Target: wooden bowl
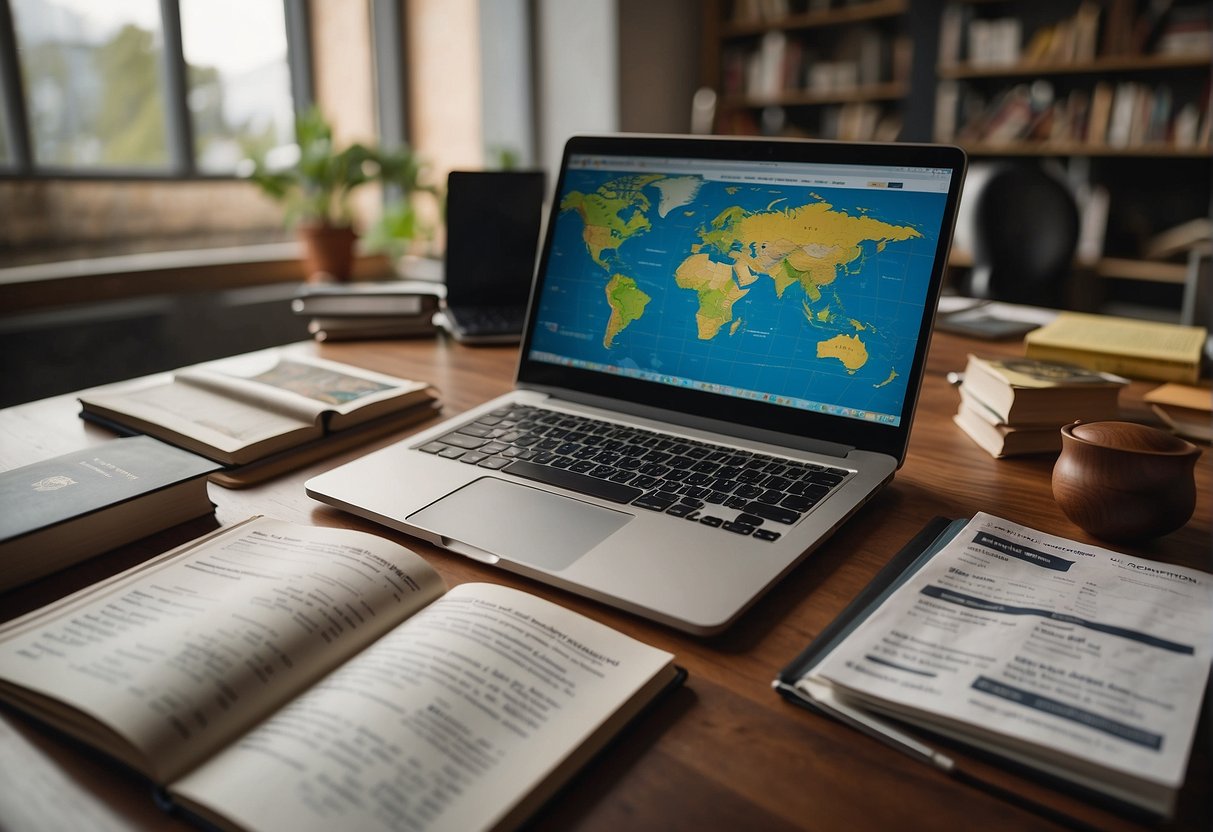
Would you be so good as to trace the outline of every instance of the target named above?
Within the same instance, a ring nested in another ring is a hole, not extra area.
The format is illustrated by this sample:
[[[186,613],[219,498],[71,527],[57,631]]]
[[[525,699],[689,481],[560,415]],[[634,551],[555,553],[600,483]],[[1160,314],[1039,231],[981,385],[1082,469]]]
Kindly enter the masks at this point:
[[[1160,536],[1183,526],[1194,512],[1196,494],[1193,468],[1201,450],[1193,444],[1163,431],[1135,423],[1111,421],[1087,423],[1076,422],[1062,428],[1062,450],[1052,473],[1053,494],[1061,509],[1072,521],[1092,535],[1110,541],[1136,541]]]

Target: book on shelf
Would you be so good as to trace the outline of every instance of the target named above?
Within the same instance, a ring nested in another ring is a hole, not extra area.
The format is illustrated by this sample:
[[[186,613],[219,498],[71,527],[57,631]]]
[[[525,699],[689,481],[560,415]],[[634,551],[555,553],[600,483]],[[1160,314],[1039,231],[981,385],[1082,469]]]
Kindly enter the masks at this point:
[[[1101,81],[1095,85],[1091,94],[1091,100],[1085,135],[1085,141],[1090,144],[1100,146],[1107,144],[1108,127],[1111,117],[1113,100],[1115,95],[1114,88],[1109,82]]]
[[[1136,0],[1109,0],[1106,11],[1101,54],[1115,56],[1130,54],[1134,53],[1134,20]]]
[[[1191,56],[1207,56],[1213,53],[1213,17],[1207,3],[1199,3],[1189,6],[1179,6],[1172,9],[1160,28],[1155,47],[1156,53],[1164,55]]]
[[[1061,450],[1061,439],[1060,426],[1051,423],[1037,424],[1010,425],[1000,419],[997,414],[961,386],[961,403],[952,421],[994,458],[1032,454],[1057,453]]]
[[[982,403],[1003,425],[1040,427],[1049,424],[1059,427],[1077,420],[1094,421],[1118,417],[1118,394],[1128,381],[1108,373],[1092,371],[1075,365],[1020,357],[989,357],[969,355],[964,372],[961,391]]]
[[[979,513],[970,522],[934,520],[897,555],[874,580],[775,680],[776,690],[788,700],[826,714],[968,782],[980,781],[962,755],[991,755],[1054,786],[1156,818],[1171,816],[1184,780],[1213,654],[1213,574],[1124,555]]]
[[[1104,371],[1133,378],[1194,383],[1200,378],[1202,357],[1208,334],[1204,327],[1200,327],[1073,312],[1061,312],[1054,321],[1025,335],[1025,355],[1045,361],[1068,362],[1097,371]]]
[[[219,467],[213,462],[145,436],[114,440],[0,473],[0,501],[5,507],[0,516],[0,592],[31,581],[98,554],[214,511],[207,490],[207,475]]]
[[[649,703],[684,678],[671,655],[546,600],[503,586],[471,582],[450,589],[423,559],[398,544],[367,533],[252,518],[183,546],[0,627],[0,700],[150,779],[170,804],[216,828],[234,830],[377,828],[469,830],[518,826]]]
[[[1175,433],[1186,438],[1206,442],[1213,442],[1213,392],[1207,384],[1203,386],[1168,383],[1147,392],[1143,400],[1149,404],[1154,413]]]
[[[240,466],[306,447],[309,453],[326,440],[416,421],[418,413],[431,413],[437,396],[426,383],[398,378],[284,348],[265,350],[184,368],[169,375],[100,388],[80,394],[81,417],[116,428],[151,435],[226,465]]]

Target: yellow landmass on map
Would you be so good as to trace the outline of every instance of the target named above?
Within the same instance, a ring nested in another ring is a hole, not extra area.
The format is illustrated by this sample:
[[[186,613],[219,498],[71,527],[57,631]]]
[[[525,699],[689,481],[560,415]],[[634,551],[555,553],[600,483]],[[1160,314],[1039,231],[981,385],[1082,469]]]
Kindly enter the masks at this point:
[[[738,207],[729,208],[716,217],[702,236],[704,241],[749,270],[773,279],[778,297],[794,282],[799,282],[811,301],[815,302],[821,298],[820,289],[834,281],[845,267],[863,256],[862,242],[871,242],[879,252],[889,243],[921,237],[921,233],[912,227],[892,225],[868,216],[855,216],[836,210],[828,203],[821,201],[799,207],[751,214]]]
[[[566,195],[561,202],[560,211],[576,211],[583,221],[582,236],[591,257],[599,265],[608,268],[603,259],[603,251],[616,249],[631,236],[651,230],[651,224],[646,215],[652,204],[642,189],[662,176],[658,175],[641,176],[623,177],[605,184],[592,194],[574,191]]]
[[[734,269],[727,264],[712,261],[707,254],[695,254],[683,261],[675,272],[675,282],[679,287],[696,291],[699,305],[696,317],[698,336],[701,340],[708,340],[716,336],[722,327],[732,320],[732,306],[749,291],[742,288],[733,279]]]
[[[888,377],[883,381],[873,386],[876,388],[880,388],[892,383],[899,375],[895,369],[891,369]]]
[[[732,324],[729,332],[730,336],[734,335],[742,324],[742,319],[735,319]]]
[[[817,348],[817,358],[834,358],[840,361],[849,373],[853,374],[865,365],[868,359],[868,352],[862,340],[858,336],[842,334],[818,343]]]
[[[605,287],[606,297],[612,311],[606,327],[603,342],[604,348],[610,349],[616,336],[631,323],[641,317],[651,297],[638,288],[634,279],[621,274],[614,274]]]

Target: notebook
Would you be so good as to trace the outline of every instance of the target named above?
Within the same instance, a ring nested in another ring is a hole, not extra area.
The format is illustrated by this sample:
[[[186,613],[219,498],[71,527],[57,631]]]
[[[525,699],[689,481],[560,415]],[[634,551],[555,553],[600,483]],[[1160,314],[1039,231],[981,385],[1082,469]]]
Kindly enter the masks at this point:
[[[617,135],[573,137],[565,148],[535,278],[513,391],[439,425],[309,480],[306,491],[314,498],[465,555],[695,634],[720,633],[890,481],[904,459],[964,173],[965,155],[949,146]]]
[[[545,177],[543,171],[452,171],[448,176],[446,200],[446,225],[447,231],[445,269],[446,293],[439,322],[458,340],[474,343],[515,343],[521,338],[532,280],[542,217]]]

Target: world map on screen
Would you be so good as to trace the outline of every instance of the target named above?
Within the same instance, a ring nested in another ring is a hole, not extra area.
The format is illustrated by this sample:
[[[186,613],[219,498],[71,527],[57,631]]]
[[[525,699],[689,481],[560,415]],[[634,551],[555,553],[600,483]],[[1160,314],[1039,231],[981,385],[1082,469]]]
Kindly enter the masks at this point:
[[[738,183],[685,175],[629,174],[579,168],[568,172],[556,215],[553,241],[531,354],[658,381],[831,412],[841,409],[888,416],[900,414],[938,240],[945,195],[902,190],[827,188]]]

